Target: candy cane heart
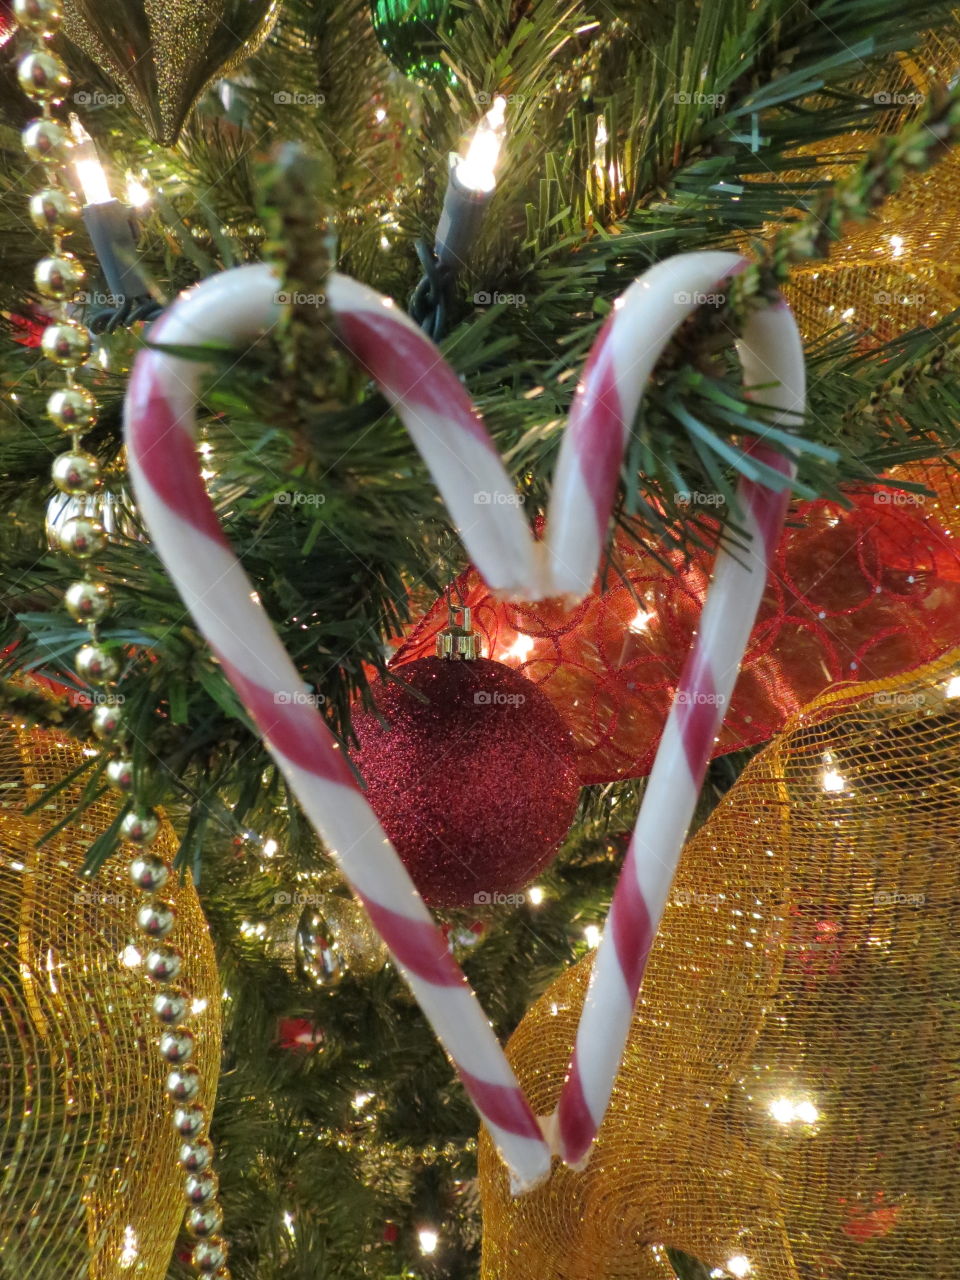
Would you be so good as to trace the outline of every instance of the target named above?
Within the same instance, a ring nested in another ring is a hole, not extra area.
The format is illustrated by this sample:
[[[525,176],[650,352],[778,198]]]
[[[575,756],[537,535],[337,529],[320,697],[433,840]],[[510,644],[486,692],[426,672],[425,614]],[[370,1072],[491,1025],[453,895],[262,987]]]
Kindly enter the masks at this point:
[[[571,1163],[582,1161],[606,1108],[644,966],[693,808],[714,733],[720,724],[762,594],[768,564],[785,511],[788,462],[764,447],[753,453],[786,476],[782,494],[747,480],[738,490],[742,521],[754,535],[748,556],[720,551],[699,634],[671,712],[601,945],[567,1085],[555,1116],[537,1121],[478,1002],[369,806],[225,539],[204,488],[193,443],[197,386],[204,365],[166,353],[162,347],[237,344],[255,337],[276,318],[276,278],[266,266],[227,271],[184,295],[152,329],[153,348],[137,357],[124,414],[130,471],[141,512],[168,571],[312,823],[357,893],[446,1049],[512,1175],[514,1190],[529,1190],[549,1174],[551,1147]],[[390,300],[340,274],[329,277],[326,295],[345,345],[395,407],[432,474],[469,555],[492,590],[520,599],[583,595],[597,572],[629,428],[651,369],[676,325],[743,263],[736,254],[702,253],[673,258],[652,268],[618,300],[584,371],[562,447],[544,544],[535,542],[495,447],[461,383],[432,343]],[[789,311],[780,306],[751,319],[740,347],[747,384],[764,385],[763,401],[779,410],[778,420],[793,427],[803,405],[803,351]],[[655,804],[671,812],[658,831]]]

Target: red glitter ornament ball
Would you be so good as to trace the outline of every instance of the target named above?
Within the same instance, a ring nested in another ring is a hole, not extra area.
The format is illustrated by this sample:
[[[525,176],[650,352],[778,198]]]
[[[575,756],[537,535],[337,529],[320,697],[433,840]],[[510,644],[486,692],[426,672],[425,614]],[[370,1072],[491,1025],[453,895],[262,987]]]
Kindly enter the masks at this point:
[[[369,801],[428,904],[450,908],[489,903],[521,889],[549,863],[570,826],[579,792],[572,737],[556,709],[539,688],[512,668],[486,659],[467,661],[426,658],[402,666],[397,673],[404,683],[375,684],[371,690],[378,711],[391,727],[387,730],[375,714],[358,710],[352,721],[361,746],[354,758],[364,778]]]

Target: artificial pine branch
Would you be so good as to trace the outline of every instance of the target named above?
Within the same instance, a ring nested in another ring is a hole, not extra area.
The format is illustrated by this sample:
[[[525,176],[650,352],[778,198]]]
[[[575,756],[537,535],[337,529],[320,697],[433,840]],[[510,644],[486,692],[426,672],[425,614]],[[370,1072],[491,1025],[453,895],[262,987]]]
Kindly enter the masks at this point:
[[[68,698],[54,696],[26,686],[20,681],[0,678],[0,714],[35,727],[65,731],[74,736],[90,737],[90,713],[88,708],[72,704]]]

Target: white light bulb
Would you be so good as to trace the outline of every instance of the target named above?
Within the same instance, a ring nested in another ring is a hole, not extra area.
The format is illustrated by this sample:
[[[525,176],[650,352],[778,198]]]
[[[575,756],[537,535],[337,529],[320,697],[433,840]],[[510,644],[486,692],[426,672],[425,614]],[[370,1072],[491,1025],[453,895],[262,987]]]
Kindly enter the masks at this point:
[[[527,635],[519,634],[511,646],[502,652],[501,659],[516,658],[523,662],[533,650],[535,642],[533,638]]]
[[[108,203],[113,199],[104,169],[100,161],[94,141],[75,114],[70,115],[70,129],[75,145],[73,152],[73,167],[76,173],[78,182],[83,193],[85,204],[90,205]]]
[[[469,144],[466,156],[456,161],[456,173],[458,182],[467,189],[481,193],[488,193],[494,190],[496,183],[494,171],[498,160],[505,130],[506,99],[498,95],[494,100],[493,105],[478,125]]]
[[[792,1101],[787,1098],[779,1098],[772,1101],[769,1105],[768,1109],[773,1119],[782,1124],[788,1124],[794,1119],[794,1107]]]
[[[596,925],[592,924],[584,927],[584,936],[589,947],[594,948],[598,946],[601,938],[601,929]]]
[[[815,1124],[819,1118],[819,1112],[814,1103],[808,1100],[793,1101],[785,1096],[772,1100],[768,1106],[769,1112],[773,1119],[782,1124],[789,1124],[795,1122],[800,1122],[806,1124]]]
[[[431,1228],[421,1228],[418,1233],[418,1237],[421,1253],[425,1255],[429,1255],[434,1253],[437,1247],[439,1239],[439,1235],[437,1231]]]
[[[655,615],[654,613],[645,611],[641,607],[628,625],[629,632],[636,634],[642,634],[649,626]]]
[[[743,1255],[735,1255],[726,1261],[726,1269],[735,1277],[739,1280],[750,1275],[752,1271],[750,1260]]]
[[[824,791],[835,793],[843,792],[846,788],[845,778],[834,768],[834,758],[831,752],[827,751],[823,755],[824,770],[821,777],[821,784]]]
[[[126,174],[126,202],[131,208],[140,209],[147,205],[150,199],[150,191],[131,171]]]
[[[545,895],[544,889],[538,886],[534,886],[528,890],[527,895],[528,900],[532,905],[537,906],[541,905],[544,901]]]
[[[124,1230],[123,1244],[119,1260],[120,1269],[128,1269],[134,1265],[139,1255],[139,1243],[136,1231],[132,1225],[127,1225]]]
[[[945,690],[945,698],[952,698],[960,696],[960,675],[951,678],[947,684]]]

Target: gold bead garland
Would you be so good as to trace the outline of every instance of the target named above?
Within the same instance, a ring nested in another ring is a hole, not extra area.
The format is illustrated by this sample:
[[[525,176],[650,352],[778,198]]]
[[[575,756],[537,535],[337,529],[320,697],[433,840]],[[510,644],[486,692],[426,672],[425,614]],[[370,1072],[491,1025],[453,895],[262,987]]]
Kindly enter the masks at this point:
[[[72,85],[67,68],[48,46],[63,20],[60,0],[14,0],[14,14],[22,30],[32,38],[32,47],[19,59],[19,85],[43,112],[22,132],[26,156],[45,168],[45,186],[30,199],[29,210],[34,225],[52,236],[52,252],[35,267],[34,284],[54,317],[40,339],[43,356],[64,370],[65,384],[48,398],[47,415],[70,439],[70,449],[55,459],[51,476],[57,489],[79,503],[75,512],[56,531],[57,547],[80,563],[83,573],[65,592],[64,605],[71,618],[87,628],[89,639],[74,656],[78,677],[98,689],[92,727],[96,738],[116,753],[106,767],[107,783],[129,799],[130,807],[121,820],[120,837],[137,848],[128,873],[144,896],[136,906],[136,925],[149,941],[144,970],[158,987],[151,1010],[162,1028],[157,1047],[169,1070],[164,1088],[173,1106],[173,1125],[181,1141],[178,1160],[185,1174],[186,1226],[196,1241],[191,1259],[198,1274],[229,1280],[216,1173],[212,1172],[213,1148],[207,1136],[209,1115],[199,1099],[202,1074],[192,1061],[196,1038],[187,1024],[191,995],[177,984],[185,957],[180,948],[168,941],[177,921],[173,904],[161,895],[171,872],[165,860],[151,851],[161,826],[158,813],[136,802],[133,764],[125,749],[127,735],[120,698],[105,691],[120,675],[119,657],[100,642],[98,627],[113,606],[109,587],[95,577],[90,561],[106,547],[107,533],[90,504],[102,482],[98,460],[81,447],[81,435],[96,423],[98,406],[94,395],[77,381],[77,371],[89,358],[92,344],[89,330],[70,315],[70,305],[87,279],[82,263],[64,247],[64,241],[80,220],[80,208],[68,174],[73,144],[68,129],[53,116]]]

